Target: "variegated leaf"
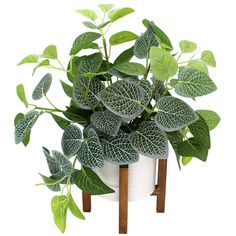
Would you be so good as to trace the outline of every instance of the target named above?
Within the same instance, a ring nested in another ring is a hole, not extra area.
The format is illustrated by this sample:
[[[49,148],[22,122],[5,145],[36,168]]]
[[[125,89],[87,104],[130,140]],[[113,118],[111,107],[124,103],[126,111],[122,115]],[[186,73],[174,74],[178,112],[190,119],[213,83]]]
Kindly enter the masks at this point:
[[[146,107],[148,105],[151,99],[152,95],[152,87],[149,81],[147,80],[138,80],[138,84],[142,87],[144,91],[144,96],[143,103]]]
[[[55,192],[57,192],[61,190],[61,188],[59,184],[55,182],[57,182],[57,180],[55,180],[46,176],[45,176],[41,174],[39,174],[42,178],[47,187],[51,190]]]
[[[49,150],[44,147],[43,146],[43,151],[47,161],[49,170],[52,175],[57,175],[55,174],[61,173],[61,168],[59,164],[54,158],[54,157],[51,156]]]

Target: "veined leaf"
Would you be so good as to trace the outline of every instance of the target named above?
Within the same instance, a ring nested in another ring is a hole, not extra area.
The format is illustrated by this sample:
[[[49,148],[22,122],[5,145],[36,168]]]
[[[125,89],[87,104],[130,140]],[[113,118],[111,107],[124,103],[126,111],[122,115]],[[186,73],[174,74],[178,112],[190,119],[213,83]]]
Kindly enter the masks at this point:
[[[77,158],[81,163],[82,165],[93,168],[94,167],[102,167],[104,164],[104,159],[102,147],[98,137],[95,130],[91,128],[90,130],[89,128],[87,135],[87,139],[83,141],[82,145],[77,154]]]
[[[179,95],[181,96],[194,98],[200,96],[206,95],[215,91],[217,88],[213,81],[212,81],[208,75],[195,69],[189,68],[181,68],[179,72],[178,79],[178,83],[175,87],[175,92]]]
[[[18,98],[23,102],[26,107],[27,108],[28,108],[28,104],[25,94],[25,92],[23,84],[19,84],[18,86],[17,84],[16,90]]]
[[[130,134],[130,141],[133,148],[140,153],[141,153],[146,156],[154,158],[165,159],[168,157],[168,143],[166,134],[159,128],[157,126],[154,121],[146,121],[148,122],[144,122],[140,125],[138,130]]]
[[[208,74],[208,69],[206,65],[203,61],[197,60],[192,60],[188,63],[187,67],[190,68],[192,68],[200,71],[207,74],[208,76],[209,72]]]
[[[192,157],[182,157],[182,163],[185,167],[192,159]]]
[[[107,109],[120,116],[123,118],[133,119],[139,115],[142,111],[142,106],[140,105],[144,99],[144,93],[143,88],[141,88],[138,84],[134,82],[122,81],[118,81],[109,86],[103,90],[98,94],[98,96]]]
[[[208,65],[214,67],[216,67],[216,61],[214,55],[211,51],[207,50],[205,51],[203,51],[201,55],[201,60],[203,61]]]
[[[180,48],[183,53],[189,53],[194,52],[197,48],[197,44],[193,42],[186,40],[181,40],[179,44]]]
[[[165,81],[169,79],[177,73],[178,67],[177,63],[175,59],[170,53],[163,49],[156,47],[152,47],[151,50],[150,58],[151,62],[150,64],[151,66],[151,70],[153,74],[155,79],[162,81]]]
[[[76,217],[82,220],[86,219],[85,218],[83,214],[80,210],[76,203],[75,202],[71,194],[68,197],[68,207],[72,214]]]
[[[170,96],[165,96],[167,97],[163,97],[158,100],[156,105],[158,110],[157,109],[157,113],[155,117],[155,121],[158,127],[159,127],[163,130],[168,132],[175,131],[179,129],[187,126],[191,124],[197,120],[198,116],[194,111],[188,104],[181,100],[177,98]]]
[[[82,135],[81,130],[76,125],[70,124],[65,130],[63,134],[61,143],[63,152],[66,156],[70,157],[76,154],[80,148],[81,147],[81,143]]]
[[[70,52],[70,55],[75,55],[83,49],[91,48],[91,45],[94,46],[92,43],[96,40],[101,37],[101,34],[93,32],[85,32],[77,37],[74,42],[72,48]]]
[[[55,192],[57,192],[61,190],[61,188],[59,184],[55,182],[57,182],[57,180],[55,180],[41,174],[39,174],[42,178],[47,187],[51,190]]]
[[[95,21],[98,17],[95,11],[88,9],[82,9],[80,10],[76,10],[76,12],[81,14],[86,17],[92,20],[93,21]]]
[[[32,55],[29,55],[22,59],[17,65],[20,65],[30,63],[38,63],[39,56],[35,54],[30,54]]]
[[[80,57],[76,56],[72,56],[68,64],[67,71],[67,76],[69,80],[69,81],[73,83],[78,76],[78,70],[77,70],[80,59]]]
[[[128,75],[134,76],[143,75],[144,75],[146,71],[145,67],[141,64],[132,62],[125,62],[123,63],[114,65],[114,68],[119,71]]]
[[[27,113],[23,119],[19,120],[15,128],[15,143],[18,144],[23,141],[31,130],[38,118],[40,114],[39,112],[35,111],[31,111]]]
[[[130,61],[134,55],[134,47],[132,47],[124,51],[115,59],[114,64],[119,64]]]
[[[84,26],[86,26],[88,28],[92,29],[96,29],[97,27],[94,23],[87,21],[83,21],[85,22],[82,22]]]
[[[52,75],[49,73],[47,73],[40,81],[36,87],[33,92],[32,97],[34,100],[38,100],[45,96],[49,90],[52,82]]]
[[[68,84],[61,80],[60,80],[62,87],[65,93],[68,97],[72,98],[73,90],[72,86],[68,85]]]
[[[127,7],[126,8],[116,9],[112,10],[108,15],[109,19],[113,22],[114,22],[123,17],[134,12],[134,9]]]
[[[41,56],[41,57],[46,58],[53,59],[57,59],[57,47],[54,45],[49,45],[49,46],[45,48],[42,55]]]
[[[217,113],[213,111],[209,110],[197,110],[196,112],[202,116],[202,117],[206,122],[208,126],[209,130],[210,131],[214,129],[219,123],[221,119]]]
[[[54,120],[60,128],[64,130],[65,128],[69,126],[71,122],[55,114],[51,113],[50,113]]]
[[[80,170],[75,171],[73,174],[74,181],[77,186],[83,191],[94,195],[98,195],[112,193],[114,192],[114,190],[104,184],[97,174],[91,169],[84,166],[82,166],[84,167]]]
[[[106,13],[111,10],[114,6],[113,4],[100,4],[98,5],[101,10],[105,13]]]
[[[131,41],[135,40],[138,36],[135,34],[129,31],[122,31],[112,35],[109,40],[111,46],[112,45],[116,45]]]
[[[41,67],[45,67],[44,66],[46,67],[50,65],[50,63],[49,59],[46,59],[42,61],[38,63],[38,64],[33,70],[32,75],[34,75],[37,69]]]
[[[147,106],[149,103],[152,97],[152,87],[149,81],[147,80],[138,80],[139,87],[140,85],[143,89],[144,90],[144,94],[143,105]]]

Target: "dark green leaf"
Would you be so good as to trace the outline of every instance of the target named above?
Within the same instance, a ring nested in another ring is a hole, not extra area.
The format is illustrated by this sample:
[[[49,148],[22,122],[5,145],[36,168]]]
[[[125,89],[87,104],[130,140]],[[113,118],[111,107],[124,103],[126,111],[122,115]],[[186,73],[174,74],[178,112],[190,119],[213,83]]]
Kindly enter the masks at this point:
[[[27,108],[28,108],[28,104],[25,94],[25,92],[23,84],[19,84],[18,86],[17,84],[16,90],[18,98],[23,102],[26,107]]]
[[[65,93],[68,97],[72,98],[73,90],[72,86],[69,85],[61,80],[60,80],[62,87]]]
[[[51,190],[55,192],[57,192],[61,190],[61,188],[59,184],[55,182],[57,182],[57,180],[55,180],[46,176],[45,176],[41,174],[39,174],[42,178],[47,187]]]
[[[57,49],[55,45],[49,45],[49,46],[45,48],[43,54],[42,53],[41,57],[52,59],[57,59]]]
[[[126,74],[134,76],[143,75],[144,75],[146,71],[145,67],[141,64],[132,62],[125,62],[123,63],[114,65],[114,68],[119,71]]]
[[[109,40],[111,46],[112,45],[116,45],[131,41],[136,40],[138,36],[135,34],[129,31],[122,31],[112,35]]]
[[[130,61],[134,55],[134,47],[132,47],[124,51],[115,59],[114,64],[119,64]]]
[[[134,12],[134,9],[127,7],[126,8],[116,9],[112,10],[108,15],[109,19],[113,22],[114,22],[123,17]]]
[[[67,126],[69,126],[71,122],[59,116],[52,113],[50,113],[52,116],[54,120],[58,125],[58,126],[64,130]]]
[[[39,56],[34,54],[30,54],[32,55],[29,55],[22,59],[18,64],[19,65],[30,63],[37,63],[39,58]]]

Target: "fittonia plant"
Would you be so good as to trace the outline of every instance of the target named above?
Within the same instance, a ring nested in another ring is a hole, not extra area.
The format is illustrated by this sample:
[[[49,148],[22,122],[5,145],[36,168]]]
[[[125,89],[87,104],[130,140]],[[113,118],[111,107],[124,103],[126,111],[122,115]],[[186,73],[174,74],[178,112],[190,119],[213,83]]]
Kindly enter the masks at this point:
[[[51,152],[46,148],[42,149],[49,168],[50,176],[41,175],[44,183],[37,185],[45,185],[51,190],[60,193],[51,200],[51,205],[55,223],[61,231],[65,232],[67,210],[80,219],[85,218],[74,201],[71,192],[73,184],[87,193],[96,194],[104,194],[114,192],[111,188],[105,185],[91,168],[102,167],[105,160],[117,164],[128,164],[139,161],[139,152],[151,158],[168,158],[168,139],[175,152],[179,167],[186,164],[194,157],[206,162],[210,144],[210,136],[209,131],[215,128],[221,119],[215,112],[208,110],[199,110],[195,111],[184,101],[179,96],[191,99],[212,93],[216,90],[216,86],[209,76],[208,71],[208,66],[215,67],[216,63],[212,52],[207,50],[193,55],[197,48],[197,44],[183,39],[179,44],[180,49],[173,49],[172,43],[167,36],[153,21],[143,20],[144,32],[140,35],[126,30],[113,34],[107,39],[110,27],[115,26],[118,20],[134,12],[131,8],[114,9],[112,4],[101,4],[99,14],[92,10],[86,9],[77,11],[90,20],[82,22],[89,30],[76,38],[69,53],[70,57],[68,65],[66,69],[59,60],[56,46],[52,45],[46,47],[42,54],[33,54],[24,58],[18,65],[29,63],[35,64],[33,75],[39,67],[61,70],[67,76],[68,82],[60,81],[66,95],[71,98],[70,104],[64,108],[58,108],[46,97],[52,82],[52,75],[48,73],[43,77],[34,90],[32,96],[32,100],[46,99],[51,107],[43,107],[29,103],[26,98],[23,84],[17,85],[17,94],[28,110],[26,114],[20,113],[15,117],[15,140],[17,144],[22,142],[26,147],[29,142],[31,130],[40,116],[49,114],[64,131],[62,137],[62,152],[56,151]],[[114,61],[110,60],[112,48],[127,42],[133,42],[131,46],[127,48],[118,55]],[[181,59],[182,54],[190,55],[188,61]],[[86,49],[95,51],[87,56]],[[82,166],[79,170],[78,163]]]

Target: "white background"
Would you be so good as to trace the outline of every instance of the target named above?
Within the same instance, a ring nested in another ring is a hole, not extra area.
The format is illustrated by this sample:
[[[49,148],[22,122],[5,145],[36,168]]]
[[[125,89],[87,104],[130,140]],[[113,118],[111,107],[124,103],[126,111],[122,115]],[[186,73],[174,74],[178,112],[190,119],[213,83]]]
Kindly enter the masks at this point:
[[[124,0],[115,1],[109,0],[119,6],[130,6],[136,8],[136,13],[129,16],[114,24],[113,31],[126,30],[131,30],[138,34],[145,30],[140,22],[144,18],[152,19],[167,33],[178,51],[178,42],[182,39],[192,40],[199,44],[200,49],[209,49],[214,52],[217,60],[217,68],[211,71],[212,77],[218,87],[218,91],[206,97],[199,98],[196,103],[189,101],[194,108],[209,109],[215,110],[221,115],[222,121],[218,128],[212,132],[212,148],[207,163],[194,160],[180,172],[177,166],[173,151],[170,155],[168,169],[166,208],[166,214],[155,214],[155,198],[150,197],[142,201],[129,204],[129,235],[156,235],[165,236],[174,235],[178,236],[213,235],[236,235],[235,223],[236,213],[236,195],[234,190],[236,186],[235,135],[235,102],[234,89],[236,85],[235,78],[235,44],[236,40],[235,29],[236,16],[233,1],[180,0],[176,1]],[[0,2],[0,61],[0,79],[1,83],[0,94],[1,98],[0,133],[1,156],[0,167],[1,183],[0,206],[0,235],[8,236],[17,235],[51,236],[61,235],[54,225],[50,209],[50,200],[53,195],[49,190],[43,187],[35,187],[34,184],[41,181],[37,173],[41,172],[47,174],[47,167],[41,151],[41,146],[45,146],[51,149],[60,149],[60,140],[62,132],[53,121],[51,117],[45,116],[40,119],[33,130],[31,142],[27,150],[21,145],[15,146],[13,136],[13,118],[16,113],[26,111],[15,95],[15,88],[17,84],[24,83],[29,98],[33,88],[44,74],[45,70],[39,70],[34,77],[31,76],[32,66],[15,67],[17,63],[25,56],[32,53],[40,54],[45,46],[53,43],[58,46],[59,56],[65,65],[69,58],[68,53],[74,38],[85,30],[80,21],[85,20],[73,10],[80,8],[95,8],[97,1],[93,0],[42,0],[38,1],[26,0],[9,0]],[[69,214],[66,235],[117,235],[118,227],[118,204],[94,197],[92,213],[86,215],[86,221],[80,221]],[[59,79],[66,79],[65,74],[52,71],[54,79],[52,89],[49,96],[61,109],[67,104],[68,100],[61,90]],[[80,191],[76,190],[74,194],[77,202],[81,205]]]

